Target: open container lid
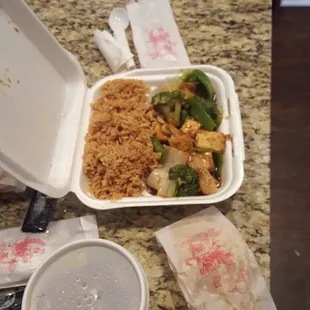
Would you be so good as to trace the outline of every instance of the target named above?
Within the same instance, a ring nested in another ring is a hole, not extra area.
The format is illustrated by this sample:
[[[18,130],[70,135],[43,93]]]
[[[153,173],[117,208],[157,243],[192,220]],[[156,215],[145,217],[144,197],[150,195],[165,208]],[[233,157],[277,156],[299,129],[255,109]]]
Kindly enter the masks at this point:
[[[86,187],[81,176],[81,171],[84,137],[90,111],[88,103],[94,100],[96,91],[105,81],[116,78],[140,78],[144,80],[162,78],[188,68],[176,68],[136,70],[108,77],[99,81],[88,91],[86,86],[84,74],[78,61],[60,45],[26,4],[21,0],[0,0],[0,33],[5,43],[0,49],[0,166],[25,184],[49,196],[56,198],[61,197],[73,190],[81,201],[92,208],[105,209],[133,206],[168,205],[206,203],[215,203],[226,199],[235,193],[241,185],[243,178],[244,145],[238,98],[230,75],[220,68],[208,65],[191,66],[212,74],[225,90],[223,95],[228,107],[230,118],[226,120],[233,138],[232,147],[234,160],[231,168],[234,178],[222,193],[218,193],[205,200],[190,197],[167,199],[140,197],[126,197],[119,201],[102,200],[96,199],[86,192]]]
[[[0,166],[23,183],[53,197],[62,197],[69,191],[71,174],[75,151],[81,113],[86,90],[85,76],[80,65],[76,59],[60,45],[39,19],[22,0],[0,0],[0,36],[2,40],[0,51]]]
[[[108,240],[96,239],[89,239],[87,240],[80,240],[66,245],[59,249],[43,262],[31,277],[26,287],[23,298],[22,306],[22,310],[34,310],[61,309],[74,310],[78,309],[97,310],[122,310],[126,309],[131,310],[147,310],[149,301],[149,292],[147,279],[142,267],[136,258],[126,249]]]

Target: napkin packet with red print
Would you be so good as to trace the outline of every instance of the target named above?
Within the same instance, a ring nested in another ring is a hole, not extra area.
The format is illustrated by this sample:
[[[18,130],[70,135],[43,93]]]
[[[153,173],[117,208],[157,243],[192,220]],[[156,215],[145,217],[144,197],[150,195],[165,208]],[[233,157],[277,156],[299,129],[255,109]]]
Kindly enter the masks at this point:
[[[167,254],[170,266],[175,275],[181,290],[188,304],[189,309],[196,310],[275,310],[276,308],[254,256],[233,224],[220,212],[215,207],[211,207],[166,227],[160,230],[155,234],[158,241],[163,247]]]
[[[169,0],[144,0],[138,2],[132,1],[127,5],[127,9],[133,36],[134,43],[138,54],[141,67],[146,68],[157,68],[189,66],[190,62],[177,26],[175,22]]]
[[[95,216],[84,216],[77,218],[67,219],[49,223],[48,229],[43,233],[23,233],[20,227],[0,230],[0,289],[25,285],[36,268],[55,251],[62,246],[73,241],[90,238],[98,238],[99,236],[97,224]]]

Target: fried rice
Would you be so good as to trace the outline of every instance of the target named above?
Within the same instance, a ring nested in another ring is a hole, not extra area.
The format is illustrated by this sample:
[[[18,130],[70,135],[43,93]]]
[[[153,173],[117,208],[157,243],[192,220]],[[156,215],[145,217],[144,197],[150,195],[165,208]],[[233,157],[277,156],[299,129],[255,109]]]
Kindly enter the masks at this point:
[[[147,96],[149,89],[142,81],[129,79],[117,79],[106,83],[102,86],[100,94],[98,98],[92,105],[92,113],[90,121],[84,149],[83,164],[83,170],[88,179],[89,192],[99,199],[118,199],[129,196],[133,197],[140,196],[145,187],[145,183],[146,179],[150,173],[157,165],[159,155],[153,152],[153,148],[151,138],[153,134],[152,129],[152,125],[155,120],[156,115],[152,105],[147,103]]]

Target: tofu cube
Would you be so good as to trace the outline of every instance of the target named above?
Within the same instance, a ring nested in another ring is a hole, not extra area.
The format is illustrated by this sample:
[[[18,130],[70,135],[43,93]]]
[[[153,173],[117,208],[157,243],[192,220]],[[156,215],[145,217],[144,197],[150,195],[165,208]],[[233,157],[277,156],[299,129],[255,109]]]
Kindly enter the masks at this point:
[[[203,194],[208,195],[217,192],[218,188],[217,187],[217,181],[215,180],[207,169],[200,169],[202,170],[198,170],[199,178],[199,182],[200,188]]]
[[[206,169],[212,173],[215,171],[215,165],[213,159],[212,153],[190,153],[188,157],[187,164],[191,167],[197,170],[200,169]]]
[[[208,152],[209,153],[205,153],[201,154],[202,160],[204,164],[208,171],[213,172],[215,171],[215,166],[213,158],[212,153]]]
[[[226,145],[226,138],[224,134],[220,132],[212,132],[201,130],[196,133],[195,147],[200,148],[208,149],[208,150],[220,153],[224,153]]]
[[[190,137],[195,138],[197,131],[201,129],[202,125],[198,122],[192,119],[187,119],[182,126],[181,129],[182,132],[188,134]]]

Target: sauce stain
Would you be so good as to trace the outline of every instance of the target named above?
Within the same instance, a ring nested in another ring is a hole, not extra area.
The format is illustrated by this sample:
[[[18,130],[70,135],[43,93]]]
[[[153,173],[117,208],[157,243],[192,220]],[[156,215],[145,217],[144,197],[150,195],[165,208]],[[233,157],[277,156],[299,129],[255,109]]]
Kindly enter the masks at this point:
[[[17,80],[17,83],[20,84],[20,82],[21,81]]]
[[[8,81],[2,81],[4,80],[0,79],[0,85],[4,85],[3,86],[11,88],[11,81],[8,77],[7,80]]]
[[[14,27],[14,30],[18,33],[19,33],[19,29],[16,27]]]
[[[226,141],[232,141],[232,137],[231,134],[226,134],[225,137],[226,137]]]

